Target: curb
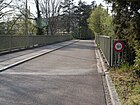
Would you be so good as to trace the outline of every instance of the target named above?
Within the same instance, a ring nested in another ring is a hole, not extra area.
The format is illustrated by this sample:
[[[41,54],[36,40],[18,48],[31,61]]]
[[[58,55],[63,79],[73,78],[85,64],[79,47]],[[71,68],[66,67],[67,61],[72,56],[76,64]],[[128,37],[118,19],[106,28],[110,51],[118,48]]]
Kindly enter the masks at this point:
[[[112,105],[121,105],[120,101],[118,97],[118,94],[117,93],[114,85],[109,74],[108,73],[104,73],[107,74],[105,76],[108,87],[111,99]]]
[[[112,105],[121,105],[120,100],[119,102],[118,94],[117,93],[114,85],[108,72],[107,71],[107,67],[106,69],[105,64],[102,57],[100,52],[98,48],[96,50],[99,56],[99,60],[100,58],[102,68],[104,75],[107,85],[109,92],[109,93],[111,100]]]
[[[30,57],[16,62],[8,65],[0,68],[0,72],[6,71],[8,69],[23,63],[36,58],[41,56],[52,52],[65,47],[75,43],[79,41],[78,40],[74,40],[76,41],[73,41],[69,43],[63,45],[50,50],[43,50],[39,51],[36,53],[34,53],[34,55]],[[61,43],[63,43],[62,41]],[[64,43],[65,43],[65,42],[64,41]]]

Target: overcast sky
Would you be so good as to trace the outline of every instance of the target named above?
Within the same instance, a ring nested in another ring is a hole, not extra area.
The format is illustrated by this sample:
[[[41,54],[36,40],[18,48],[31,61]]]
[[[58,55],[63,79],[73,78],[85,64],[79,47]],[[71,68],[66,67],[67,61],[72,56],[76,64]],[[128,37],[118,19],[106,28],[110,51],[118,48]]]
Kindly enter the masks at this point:
[[[34,0],[27,0],[28,2],[28,6],[30,6],[30,9],[33,14],[36,14],[36,10]],[[101,3],[106,9],[106,5],[107,6],[103,0],[95,0],[96,2],[97,6],[98,5]],[[95,1],[93,0],[81,0],[84,1],[88,4],[91,4],[92,1]],[[75,0],[73,1],[77,4],[79,0]],[[7,0],[5,1],[9,1],[11,0]],[[14,0],[15,2],[17,1],[15,0]]]
[[[31,8],[32,13],[34,11],[35,13],[36,9],[32,4],[34,4],[34,0],[29,0],[31,1],[28,1]],[[107,6],[103,0],[95,0],[96,2],[97,6],[98,5],[101,3],[106,9],[106,5]],[[92,1],[95,1],[93,0],[81,0],[84,1],[88,4],[91,4]],[[74,0],[74,2],[78,3],[79,0]]]

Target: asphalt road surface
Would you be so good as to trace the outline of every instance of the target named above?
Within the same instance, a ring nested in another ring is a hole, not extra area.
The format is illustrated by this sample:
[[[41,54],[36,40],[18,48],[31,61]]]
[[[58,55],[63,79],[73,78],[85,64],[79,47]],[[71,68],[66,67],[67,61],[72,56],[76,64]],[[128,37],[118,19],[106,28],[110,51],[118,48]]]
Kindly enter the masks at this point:
[[[98,74],[97,66],[97,62],[95,52],[95,47],[92,40],[87,40],[85,41],[80,41],[71,45],[39,57],[19,65],[0,73],[0,105],[106,105],[104,92],[101,74],[99,72]]]

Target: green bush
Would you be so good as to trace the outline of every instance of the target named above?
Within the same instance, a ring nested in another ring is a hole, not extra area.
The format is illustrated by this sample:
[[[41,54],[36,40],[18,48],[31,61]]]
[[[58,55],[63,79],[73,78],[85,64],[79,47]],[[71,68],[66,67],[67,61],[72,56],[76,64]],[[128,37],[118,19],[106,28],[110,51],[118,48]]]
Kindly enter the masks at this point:
[[[134,95],[129,98],[125,105],[140,105],[140,94],[136,95]]]
[[[121,66],[119,67],[119,71],[120,70],[123,72],[131,70],[131,68],[129,64],[130,63],[125,63],[121,64]]]
[[[134,67],[134,75],[140,78],[140,49],[139,49],[137,50],[136,51],[136,55]]]

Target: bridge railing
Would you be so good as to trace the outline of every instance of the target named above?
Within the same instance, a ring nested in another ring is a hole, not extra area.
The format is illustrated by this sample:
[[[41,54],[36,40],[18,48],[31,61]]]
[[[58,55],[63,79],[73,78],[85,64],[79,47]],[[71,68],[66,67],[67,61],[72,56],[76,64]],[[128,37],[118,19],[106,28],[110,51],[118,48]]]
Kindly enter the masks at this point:
[[[114,62],[113,61],[113,39],[109,36],[105,36],[97,35],[99,36],[95,36],[95,39],[96,43],[100,49],[106,61],[109,66],[112,66]]]
[[[36,35],[32,36],[34,35],[26,36],[13,36],[8,35],[4,36],[0,36],[0,53],[3,52],[7,51],[5,52],[7,52],[15,50],[30,48],[32,47],[45,45],[55,43],[64,41],[73,39],[72,35],[64,35],[48,36],[42,35],[38,36],[40,35],[36,36],[38,35],[34,36]]]
[[[125,39],[113,39],[113,38],[109,36],[97,35],[99,36],[95,36],[95,39],[96,43],[100,49],[106,61],[109,66],[120,66],[122,64],[128,62],[126,61],[130,61],[131,58],[128,56],[128,51],[126,41]],[[114,48],[113,47],[115,42],[118,41],[118,40],[123,42],[124,44],[124,48],[123,50],[119,52],[120,51],[114,51]]]

